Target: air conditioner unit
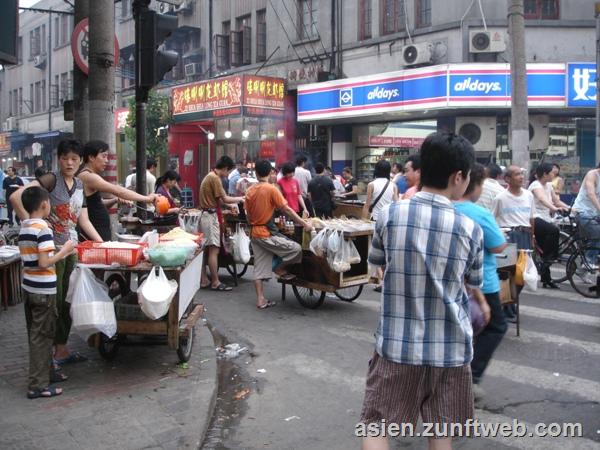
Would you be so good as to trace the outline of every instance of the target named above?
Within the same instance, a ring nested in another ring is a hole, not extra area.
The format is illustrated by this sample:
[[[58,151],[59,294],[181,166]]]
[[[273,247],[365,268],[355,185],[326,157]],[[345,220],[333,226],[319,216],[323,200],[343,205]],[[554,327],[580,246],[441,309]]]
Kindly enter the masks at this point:
[[[431,64],[433,61],[433,45],[428,42],[420,43],[408,45],[403,47],[401,56],[402,64],[405,66],[414,66],[418,65]]]
[[[476,151],[495,151],[496,147],[496,125],[497,121],[496,116],[482,116],[478,117],[456,117],[456,133],[466,138],[473,146]]]
[[[190,0],[183,0],[179,5],[175,7],[175,12],[187,15],[188,14],[192,14],[193,10],[193,6],[194,2]]]
[[[498,53],[506,51],[506,45],[503,32],[498,31],[470,31],[469,36],[469,51],[472,53]]]
[[[3,126],[3,131],[9,131],[16,130],[17,128],[17,121],[16,117],[9,117],[4,121]]]
[[[37,68],[43,69],[45,67],[46,63],[46,55],[41,54],[39,55],[34,56],[33,61],[34,66]]]
[[[543,150],[544,151],[548,149],[550,140],[549,129],[549,116],[544,114],[529,115],[529,150],[532,152]],[[512,136],[512,122],[509,131],[509,136]]]
[[[162,14],[171,14],[175,13],[175,6],[170,4],[162,3],[161,3],[159,7],[159,12]]]
[[[186,64],[184,67],[184,72],[186,77],[192,77],[190,76],[200,75],[202,71],[201,68],[201,64],[199,63],[189,63],[191,64]]]

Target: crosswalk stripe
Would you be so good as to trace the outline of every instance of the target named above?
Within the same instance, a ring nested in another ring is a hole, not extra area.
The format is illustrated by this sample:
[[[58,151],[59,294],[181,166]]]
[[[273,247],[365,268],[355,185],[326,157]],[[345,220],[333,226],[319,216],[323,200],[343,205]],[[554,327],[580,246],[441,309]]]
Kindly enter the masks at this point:
[[[290,368],[300,375],[310,379],[328,382],[340,386],[345,386],[351,391],[357,393],[363,393],[365,388],[365,376],[353,376],[324,360],[299,353],[285,356],[272,362],[273,366],[282,366]],[[600,450],[600,443],[585,438],[549,437],[507,437],[499,436],[485,438],[496,441],[508,446],[522,450],[563,450],[567,448],[576,448],[580,450]],[[586,393],[586,399],[593,392],[598,392],[600,397],[600,391],[595,383],[573,377],[565,377],[562,382],[555,382],[561,377],[554,377],[539,369],[525,368],[507,363],[501,363],[504,372],[510,366],[511,371],[519,367],[519,383],[524,379],[530,380],[539,377],[543,378],[545,383],[547,377],[551,376],[554,386],[559,385],[560,390],[572,392],[573,388],[569,387],[564,384],[573,383],[581,387],[581,391]],[[475,409],[475,417],[482,423],[512,423],[514,418],[497,414],[493,414],[483,410]],[[534,432],[534,424],[521,421],[526,426],[528,432]],[[596,385],[591,388],[588,384]]]
[[[485,372],[486,376],[495,376],[504,378],[513,382],[532,386],[541,389],[552,390],[570,394],[591,401],[600,402],[600,383],[569,375],[561,374],[557,376],[553,373],[544,370],[522,365],[519,365],[497,359],[493,359]]]
[[[521,296],[521,303],[525,302],[522,297],[525,295],[529,295],[537,297],[544,297],[555,298],[572,302],[590,304],[600,305],[600,300],[593,299],[584,297],[574,291],[560,290],[539,289],[535,292],[527,291],[522,291]]]
[[[561,336],[527,330],[522,330],[520,338],[511,333],[507,333],[504,338],[509,340],[526,344],[534,343],[538,344],[540,343],[551,344],[561,346],[569,346],[574,347],[588,354],[595,355],[600,355],[600,345],[594,342],[579,340]]]
[[[530,306],[520,304],[519,309],[521,314],[538,318],[556,320],[582,325],[595,326],[600,327],[600,318],[586,315],[577,314]]]

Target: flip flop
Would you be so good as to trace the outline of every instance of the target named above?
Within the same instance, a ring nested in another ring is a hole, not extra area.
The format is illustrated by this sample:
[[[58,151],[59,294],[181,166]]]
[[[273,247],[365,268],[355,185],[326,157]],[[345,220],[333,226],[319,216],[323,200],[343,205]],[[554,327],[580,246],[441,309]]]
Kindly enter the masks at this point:
[[[88,358],[77,352],[72,352],[68,357],[60,359],[56,359],[55,358],[54,363],[60,365],[71,364],[83,362],[87,361]]]
[[[51,386],[48,386],[44,388],[29,390],[27,394],[27,398],[31,399],[42,398],[48,398],[60,395],[62,394],[62,389]],[[57,390],[60,389],[60,392]]]
[[[382,292],[382,287],[383,286],[379,285],[377,286],[373,289],[374,291],[379,293]]]
[[[222,283],[215,287],[211,287],[210,290],[215,291],[223,292],[232,290],[232,287],[226,285]]]
[[[55,383],[67,381],[70,378],[60,370],[60,368],[54,368],[50,370],[49,380],[51,383]]]
[[[277,303],[273,301],[267,301],[266,303],[260,306],[257,306],[258,309],[267,309],[267,308],[276,306]]]

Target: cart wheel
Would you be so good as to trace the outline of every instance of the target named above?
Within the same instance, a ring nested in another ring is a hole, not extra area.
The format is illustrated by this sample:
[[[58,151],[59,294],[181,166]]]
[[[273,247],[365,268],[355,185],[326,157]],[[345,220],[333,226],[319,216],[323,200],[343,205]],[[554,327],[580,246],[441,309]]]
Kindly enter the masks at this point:
[[[100,333],[100,341],[98,349],[99,353],[104,360],[108,361],[112,361],[115,357],[118,351],[119,343],[119,339],[118,334],[111,338],[108,337],[102,333]]]
[[[326,291],[320,291],[313,289],[301,287],[292,284],[292,288],[295,295],[300,304],[305,307],[311,309],[316,309],[322,305],[324,301],[326,295]]]
[[[249,264],[234,264],[236,265],[237,273],[237,277],[240,278],[246,273]],[[232,276],[235,274],[233,265],[227,264],[226,268],[229,274]]]
[[[108,287],[108,292],[110,299],[114,300],[118,298],[122,298],[129,294],[129,288],[123,276],[119,274],[112,274],[107,278],[106,283]]]
[[[190,332],[185,335],[180,335],[178,343],[177,355],[178,355],[180,362],[186,362],[190,359],[192,351],[195,333],[195,328],[192,328]]]
[[[356,285],[358,286],[353,286],[336,290],[334,293],[338,298],[344,301],[352,302],[358,298],[362,292],[363,288],[363,285]]]

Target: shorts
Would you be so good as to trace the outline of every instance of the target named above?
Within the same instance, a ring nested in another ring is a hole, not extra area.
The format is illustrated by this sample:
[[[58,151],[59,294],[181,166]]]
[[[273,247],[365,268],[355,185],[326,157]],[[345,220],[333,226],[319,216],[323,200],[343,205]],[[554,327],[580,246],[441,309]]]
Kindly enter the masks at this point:
[[[254,258],[254,272],[255,280],[266,280],[271,278],[272,274],[272,261],[274,255],[281,257],[284,265],[299,263],[302,259],[302,249],[299,244],[291,240],[281,236],[272,236],[268,238],[252,238],[251,242]]]
[[[220,236],[220,227],[217,214],[216,213],[202,212],[200,219],[200,228],[204,236],[204,246],[211,246],[220,247],[221,243]]]
[[[384,418],[387,423],[405,424],[410,423],[416,428],[420,414],[424,423],[436,423],[465,424],[468,419],[473,419],[474,411],[471,370],[469,364],[450,368],[411,365],[396,363],[385,359],[375,352],[368,369],[365,395],[361,417],[363,424],[378,423]]]

